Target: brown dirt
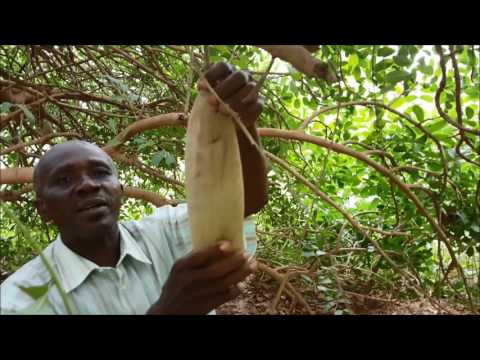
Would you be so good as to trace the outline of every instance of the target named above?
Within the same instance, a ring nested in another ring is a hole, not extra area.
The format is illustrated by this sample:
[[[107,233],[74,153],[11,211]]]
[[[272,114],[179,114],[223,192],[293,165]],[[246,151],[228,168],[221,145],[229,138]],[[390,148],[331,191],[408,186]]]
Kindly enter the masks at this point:
[[[223,305],[216,310],[217,314],[222,315],[266,315],[270,314],[283,315],[295,315],[308,314],[305,308],[298,304],[293,307],[290,299],[287,295],[283,295],[275,312],[271,312],[270,308],[278,289],[278,283],[262,281],[257,275],[248,279],[243,286],[243,293],[235,299]],[[387,296],[373,295],[366,295],[349,293],[348,296],[351,303],[350,308],[351,313],[357,315],[430,315],[453,314],[466,314],[466,311],[457,309],[450,304],[443,300],[439,301],[440,305],[446,310],[440,310],[435,307],[427,300],[406,301],[390,300]],[[316,301],[308,299],[309,304],[315,314],[334,314],[333,310],[327,311],[325,308],[325,302],[320,298]]]

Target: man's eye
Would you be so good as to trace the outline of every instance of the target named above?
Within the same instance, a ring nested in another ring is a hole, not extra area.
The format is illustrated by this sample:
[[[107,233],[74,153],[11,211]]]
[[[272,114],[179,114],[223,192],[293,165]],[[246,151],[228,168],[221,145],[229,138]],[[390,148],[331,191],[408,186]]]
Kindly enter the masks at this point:
[[[108,170],[102,169],[98,169],[100,170],[95,170],[93,173],[93,175],[97,177],[101,177],[110,175],[110,172]]]
[[[70,183],[71,179],[71,177],[69,176],[62,176],[56,179],[56,184],[61,185],[68,185]]]

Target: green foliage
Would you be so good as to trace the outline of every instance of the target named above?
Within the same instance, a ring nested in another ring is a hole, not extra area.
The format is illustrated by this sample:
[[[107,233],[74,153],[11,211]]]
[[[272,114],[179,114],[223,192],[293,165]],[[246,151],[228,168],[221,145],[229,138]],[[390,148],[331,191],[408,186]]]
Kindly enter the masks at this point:
[[[467,265],[479,261],[480,243],[480,202],[478,191],[480,176],[480,141],[477,135],[464,134],[470,140],[459,145],[460,132],[440,115],[435,103],[435,96],[442,76],[438,55],[432,46],[403,45],[397,46],[324,45],[314,55],[332,65],[342,81],[330,85],[303,75],[277,58],[260,92],[267,99],[258,126],[294,130],[315,111],[328,107],[333,109],[316,116],[304,131],[308,134],[344,145],[358,152],[381,150],[389,156],[374,154],[370,158],[389,168],[410,167],[395,174],[405,183],[418,185],[427,190],[413,190],[428,213],[442,225],[461,263],[469,271],[468,281],[472,290],[478,279],[478,267]],[[183,111],[189,91],[191,104],[196,95],[189,82],[192,63],[191,54],[204,65],[204,47],[116,46],[143,65],[147,70],[114,52],[108,47],[55,47],[58,53],[69,57],[70,52],[76,61],[88,61],[88,49],[98,64],[88,62],[89,74],[74,67],[50,71],[36,78],[34,65],[19,66],[27,57],[29,46],[0,46],[0,67],[19,78],[28,79],[35,85],[45,84],[108,98],[110,102],[61,100],[64,104],[82,109],[69,108],[70,118],[56,103],[46,102],[45,110],[62,123],[66,131],[78,132],[82,129],[98,144],[120,145],[117,134],[135,120],[165,113]],[[302,279],[314,294],[326,293],[336,305],[342,298],[337,288],[337,277],[343,279],[343,286],[358,291],[381,289],[409,296],[414,296],[398,272],[374,250],[369,239],[345,222],[345,218],[279,165],[271,163],[269,170],[269,203],[258,216],[259,256],[272,264],[317,264],[318,278],[312,283]],[[309,143],[265,137],[261,141],[266,150],[283,159],[356,219],[363,226],[382,230],[407,232],[409,236],[386,236],[374,231],[367,232],[386,251],[400,268],[418,276],[427,291],[432,291],[443,277],[439,262],[438,239],[431,226],[410,199],[378,172],[356,159]],[[185,128],[167,127],[140,134],[118,147],[126,156],[179,181],[184,181]],[[21,240],[13,222],[3,221],[0,231],[0,266],[9,273],[32,257],[34,245],[44,247],[48,242],[39,235],[47,231],[35,214],[30,195],[25,195],[25,200],[12,205],[21,221],[31,229],[32,243]],[[457,48],[456,57],[462,83],[461,97],[464,126],[478,130],[480,86],[478,71],[479,45]],[[241,45],[208,45],[209,62],[227,61],[242,69],[253,71],[253,77],[258,81],[270,62],[270,55],[256,47]],[[153,175],[145,169],[119,163],[120,176],[125,185],[143,188],[169,198],[184,199],[184,190]],[[451,61],[447,58],[446,88],[440,97],[441,107],[457,122],[454,72]],[[38,114],[26,106],[2,102],[0,108],[2,117],[20,108],[30,128],[38,127]],[[138,218],[152,211],[152,205],[128,199],[122,209],[122,218]],[[37,137],[22,124],[16,133],[10,128],[1,128],[0,137],[13,144],[19,135],[24,143]],[[4,166],[32,166],[37,159],[15,152],[1,158]],[[438,295],[451,296],[465,293],[465,285],[461,280],[456,289],[450,289],[445,282]],[[384,104],[390,109],[356,104],[335,109],[338,103],[373,101]],[[328,255],[338,245],[342,248],[361,249],[332,257]],[[41,155],[48,147],[37,145],[28,148],[27,153]],[[439,246],[445,268],[451,259],[444,246]],[[19,185],[1,186],[0,191],[21,189]],[[449,274],[453,285],[460,275],[453,271]],[[446,164],[442,163],[439,144],[445,153]],[[447,183],[443,181],[444,164],[447,168]],[[50,239],[54,238],[56,229],[48,229]],[[328,279],[332,284],[321,284],[319,279]],[[56,137],[51,143],[65,141]],[[458,155],[456,146],[467,160]],[[54,123],[54,132],[61,132]]]

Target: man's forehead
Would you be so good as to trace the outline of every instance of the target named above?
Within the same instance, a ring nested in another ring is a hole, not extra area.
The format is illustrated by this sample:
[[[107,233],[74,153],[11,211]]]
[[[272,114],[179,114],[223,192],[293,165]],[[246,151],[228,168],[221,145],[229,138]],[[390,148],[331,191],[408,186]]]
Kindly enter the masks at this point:
[[[44,156],[42,174],[46,170],[49,172],[61,167],[79,165],[85,162],[95,163],[96,162],[102,162],[111,167],[111,161],[107,154],[103,150],[92,144],[76,142],[74,143],[66,143],[57,145],[54,147]]]

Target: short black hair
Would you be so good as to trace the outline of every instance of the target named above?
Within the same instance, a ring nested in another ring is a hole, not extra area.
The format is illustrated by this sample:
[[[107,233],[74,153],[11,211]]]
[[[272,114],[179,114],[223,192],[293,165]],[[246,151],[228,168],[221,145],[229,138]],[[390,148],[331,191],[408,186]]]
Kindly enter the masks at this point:
[[[73,144],[92,146],[100,150],[106,154],[109,162],[115,175],[118,177],[118,171],[111,157],[102,149],[95,144],[83,140],[79,140],[75,139],[76,140],[71,140],[66,142],[55,145],[46,152],[35,167],[33,174],[33,178],[34,190],[37,195],[41,195],[41,190],[39,178],[41,174],[49,156],[54,150],[66,145],[75,145]]]

